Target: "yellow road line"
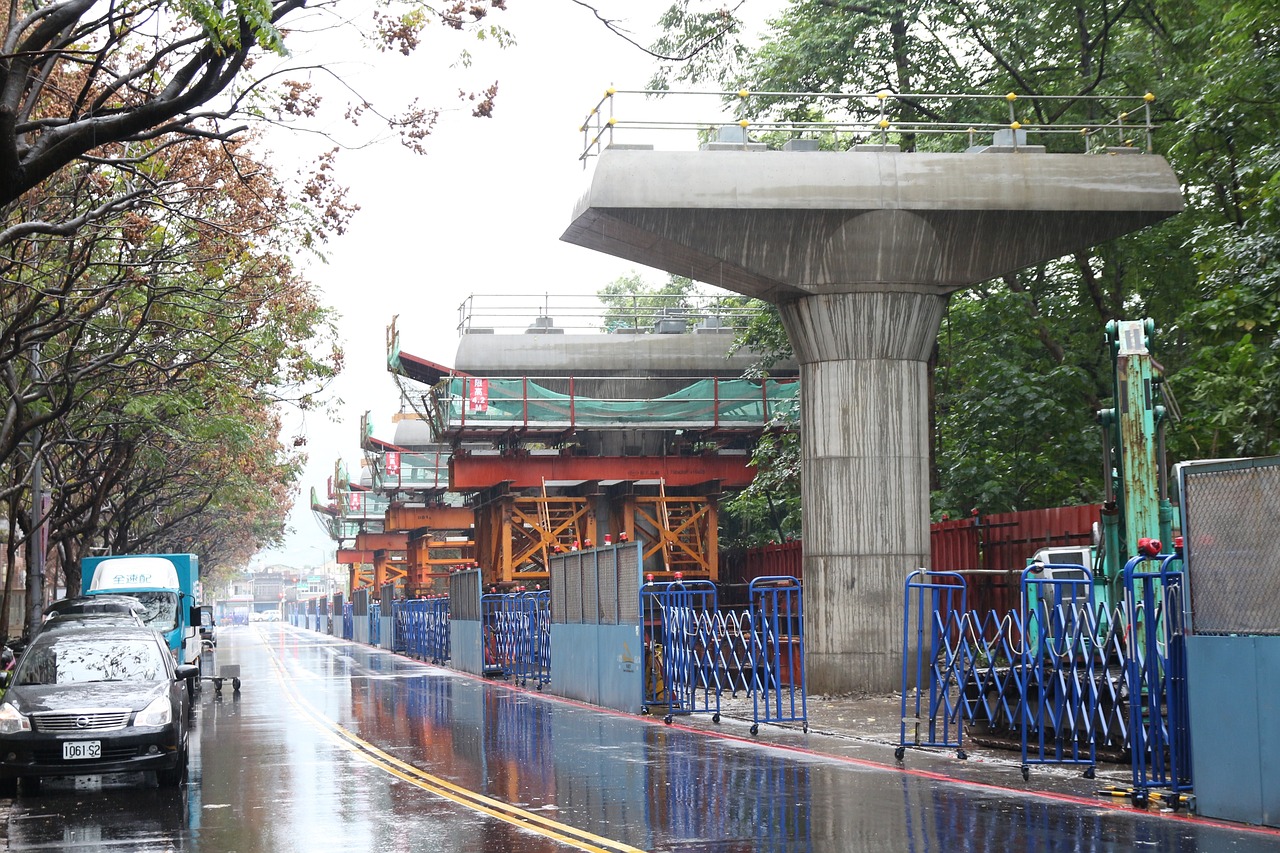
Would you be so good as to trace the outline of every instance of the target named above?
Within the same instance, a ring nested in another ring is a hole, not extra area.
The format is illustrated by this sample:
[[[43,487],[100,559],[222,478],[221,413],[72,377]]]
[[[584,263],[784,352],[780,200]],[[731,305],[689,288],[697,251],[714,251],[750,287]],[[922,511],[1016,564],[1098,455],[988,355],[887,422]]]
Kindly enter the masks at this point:
[[[428,773],[385,752],[322,714],[303,697],[297,694],[288,683],[284,666],[275,649],[268,646],[276,676],[288,701],[318,728],[341,746],[374,766],[424,790],[473,810],[591,853],[645,853],[641,849],[610,839],[598,836],[460,786]]]

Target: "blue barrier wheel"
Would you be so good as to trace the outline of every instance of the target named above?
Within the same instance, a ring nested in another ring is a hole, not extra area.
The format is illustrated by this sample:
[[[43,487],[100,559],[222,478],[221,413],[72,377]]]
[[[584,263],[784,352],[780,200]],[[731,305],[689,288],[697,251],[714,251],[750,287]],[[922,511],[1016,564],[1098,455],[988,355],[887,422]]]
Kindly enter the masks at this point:
[[[1132,800],[1134,808],[1146,809],[1148,806],[1148,794],[1144,791],[1135,790],[1132,795]]]
[[[719,724],[721,721],[721,717],[718,712],[713,715],[712,720],[713,724]]]
[[[956,756],[958,760],[967,760],[967,752],[963,749],[957,749]]]
[[[1029,780],[1029,767],[1026,765],[1021,765],[1021,774],[1024,781]]]
[[[902,761],[904,757],[905,753],[905,746],[900,746],[895,749],[894,754],[896,761]]]
[[[1083,778],[1091,780],[1095,778],[1096,774],[1095,767],[1091,766],[1085,770],[1083,774]]]
[[[664,723],[669,725],[673,723],[673,715],[667,714],[664,718]]]
[[[753,736],[758,734],[759,728],[758,724],[753,723],[751,727],[750,732]]]

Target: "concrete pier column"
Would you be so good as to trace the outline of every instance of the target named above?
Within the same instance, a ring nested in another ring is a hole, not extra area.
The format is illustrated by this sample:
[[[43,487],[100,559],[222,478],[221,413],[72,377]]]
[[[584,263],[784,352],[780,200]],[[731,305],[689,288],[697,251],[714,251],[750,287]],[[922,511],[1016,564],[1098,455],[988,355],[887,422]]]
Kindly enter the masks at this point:
[[[900,642],[903,570],[929,564],[929,406],[927,364],[946,302],[942,295],[906,292],[839,292],[778,303],[778,307],[801,366],[801,404],[804,570],[808,688],[817,692],[844,692],[855,672],[862,690],[891,691],[901,678]]]

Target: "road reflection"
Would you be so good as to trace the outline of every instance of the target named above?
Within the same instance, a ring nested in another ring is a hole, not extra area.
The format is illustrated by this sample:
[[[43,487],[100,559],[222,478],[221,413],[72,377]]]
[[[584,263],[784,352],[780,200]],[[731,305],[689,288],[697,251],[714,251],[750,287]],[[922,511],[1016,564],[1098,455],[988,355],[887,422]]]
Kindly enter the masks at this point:
[[[8,850],[191,850],[221,853],[408,851],[500,851],[542,853],[576,848],[599,851],[770,851],[1012,851],[1280,851],[1278,835],[1153,816],[983,785],[964,786],[922,774],[763,745],[745,736],[746,728],[726,721],[722,737],[568,703],[282,626],[230,628],[221,634],[221,661],[242,666],[244,692],[205,690],[196,709],[190,783],[181,794],[159,790],[143,774],[105,780],[100,790],[78,790],[72,782],[47,783],[39,795],[22,795],[8,808]]]

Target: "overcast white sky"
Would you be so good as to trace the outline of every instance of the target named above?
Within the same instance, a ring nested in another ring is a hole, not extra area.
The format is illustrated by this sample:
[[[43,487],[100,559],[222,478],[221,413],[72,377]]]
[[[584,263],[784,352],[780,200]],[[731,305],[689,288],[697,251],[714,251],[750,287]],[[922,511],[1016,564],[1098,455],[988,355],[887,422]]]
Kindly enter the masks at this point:
[[[339,314],[347,367],[331,391],[342,403],[337,421],[318,413],[285,412],[284,436],[305,435],[309,461],[290,519],[291,532],[284,547],[257,555],[252,564],[312,567],[333,559],[334,544],[315,521],[309,505],[312,486],[321,494],[339,457],[356,478],[361,458],[358,443],[361,414],[370,411],[376,437],[392,440],[400,395],[386,368],[386,328],[396,314],[404,351],[451,366],[457,346],[458,305],[470,294],[521,293],[592,294],[618,277],[637,270],[656,284],[666,275],[558,240],[589,177],[577,159],[583,141],[578,126],[607,87],[642,89],[654,71],[654,60],[605,29],[588,10],[569,0],[508,0],[510,10],[493,18],[514,32],[518,44],[501,52],[433,32],[413,56],[377,54],[363,61],[348,40],[296,52],[293,61],[322,62],[362,89],[392,103],[414,98],[449,109],[427,142],[428,156],[413,155],[394,141],[340,155],[338,177],[360,209],[347,233],[329,243],[327,265],[314,265],[310,276]],[[651,43],[654,22],[671,0],[601,0],[597,5],[612,17],[625,18],[640,43]],[[459,87],[480,88],[497,79],[500,88],[493,119],[476,119],[455,99]],[[313,142],[279,135],[271,139],[278,163],[294,160]],[[782,8],[784,0],[746,0],[742,11],[761,23]],[[469,72],[448,70],[457,51],[465,45],[475,58]]]

